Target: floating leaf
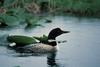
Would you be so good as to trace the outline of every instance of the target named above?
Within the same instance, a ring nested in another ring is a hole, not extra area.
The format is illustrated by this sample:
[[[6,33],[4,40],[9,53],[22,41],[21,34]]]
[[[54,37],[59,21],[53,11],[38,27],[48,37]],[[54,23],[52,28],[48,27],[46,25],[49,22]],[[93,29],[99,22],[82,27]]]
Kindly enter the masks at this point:
[[[25,21],[26,17],[25,9],[21,8],[11,8],[13,9],[8,9],[7,14],[15,17],[19,20],[19,22]]]
[[[15,0],[4,0],[4,5],[2,6],[6,7],[10,6],[14,1]]]
[[[17,44],[17,46],[23,46],[31,44],[36,43],[36,40],[35,39],[31,37],[18,35],[13,35],[15,36],[8,36],[7,39],[9,42],[13,42]]]
[[[3,23],[7,24],[9,26],[18,25],[19,23],[19,19],[18,21],[17,17],[12,16],[5,14],[1,15],[0,17],[3,21]]]
[[[36,36],[32,37],[38,40],[42,43],[48,43],[48,37],[45,35],[44,35],[40,37],[34,37]]]

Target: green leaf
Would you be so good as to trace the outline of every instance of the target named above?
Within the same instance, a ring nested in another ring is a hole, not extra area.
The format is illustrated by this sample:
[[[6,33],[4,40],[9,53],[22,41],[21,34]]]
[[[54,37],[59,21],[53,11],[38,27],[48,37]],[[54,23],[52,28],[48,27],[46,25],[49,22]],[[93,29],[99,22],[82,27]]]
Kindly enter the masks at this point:
[[[26,17],[25,9],[21,8],[10,8],[12,9],[8,9],[7,14],[10,15],[14,16],[15,17],[20,21],[18,22],[22,22],[25,21]]]
[[[48,37],[46,35],[42,35],[44,36],[38,37],[33,36],[33,38],[37,39],[38,40],[42,43],[48,43]]]
[[[6,24],[9,26],[18,25],[19,23],[19,21],[17,17],[8,15],[6,14],[4,14],[1,16],[0,17],[4,22]]]
[[[18,35],[13,35],[15,36],[8,36],[7,39],[9,42],[13,42],[20,46],[29,45],[30,44],[37,43],[35,39],[31,37]]]
[[[4,7],[7,7],[11,5],[14,1],[15,0],[4,0]]]

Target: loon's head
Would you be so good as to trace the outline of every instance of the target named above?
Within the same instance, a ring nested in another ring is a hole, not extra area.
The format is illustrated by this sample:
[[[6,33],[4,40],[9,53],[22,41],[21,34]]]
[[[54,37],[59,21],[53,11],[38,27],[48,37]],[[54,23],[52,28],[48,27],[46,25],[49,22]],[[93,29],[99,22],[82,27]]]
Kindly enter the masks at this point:
[[[71,31],[64,31],[59,28],[53,28],[55,29],[51,30],[48,36],[48,40],[55,40],[57,36],[58,36],[65,33],[69,33]],[[49,42],[50,45],[55,46],[57,45],[56,42]]]

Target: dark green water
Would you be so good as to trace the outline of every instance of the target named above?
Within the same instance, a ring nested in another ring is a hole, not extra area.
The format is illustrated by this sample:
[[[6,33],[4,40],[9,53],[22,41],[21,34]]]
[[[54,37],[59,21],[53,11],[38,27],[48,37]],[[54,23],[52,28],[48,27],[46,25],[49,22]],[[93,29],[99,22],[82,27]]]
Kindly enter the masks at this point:
[[[100,35],[100,19],[88,18],[83,18],[64,16],[58,16],[51,18],[53,22],[51,23],[40,23],[44,25],[44,27],[39,27],[28,29],[23,29],[25,28],[21,26],[10,28],[0,28],[0,67],[18,67],[16,66],[25,67],[50,67],[50,65],[47,64],[47,56],[24,56],[19,54],[12,50],[8,49],[6,45],[9,43],[6,43],[6,37],[8,34],[11,35],[16,35],[14,34],[20,35],[35,36],[40,36],[44,34],[48,34],[50,30],[56,27],[59,27],[65,30],[67,30],[72,31],[68,34],[65,34],[58,37],[57,36],[57,40],[67,40],[67,42],[65,43],[58,43],[59,49],[57,53],[55,58],[56,64],[55,66],[51,66],[52,67],[100,67]],[[42,22],[44,21],[39,21]]]

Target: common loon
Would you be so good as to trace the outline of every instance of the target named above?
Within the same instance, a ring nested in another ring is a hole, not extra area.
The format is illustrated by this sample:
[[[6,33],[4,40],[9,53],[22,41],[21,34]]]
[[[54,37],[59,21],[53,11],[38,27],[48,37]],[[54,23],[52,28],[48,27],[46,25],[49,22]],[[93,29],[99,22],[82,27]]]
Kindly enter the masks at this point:
[[[23,47],[19,47],[24,51],[22,52],[29,52],[38,53],[42,53],[55,52],[57,51],[57,48],[56,37],[64,33],[69,33],[69,31],[64,31],[59,28],[54,28],[56,29],[51,30],[48,36],[48,42],[46,43],[39,43],[27,45]],[[19,48],[18,50],[20,50]]]

